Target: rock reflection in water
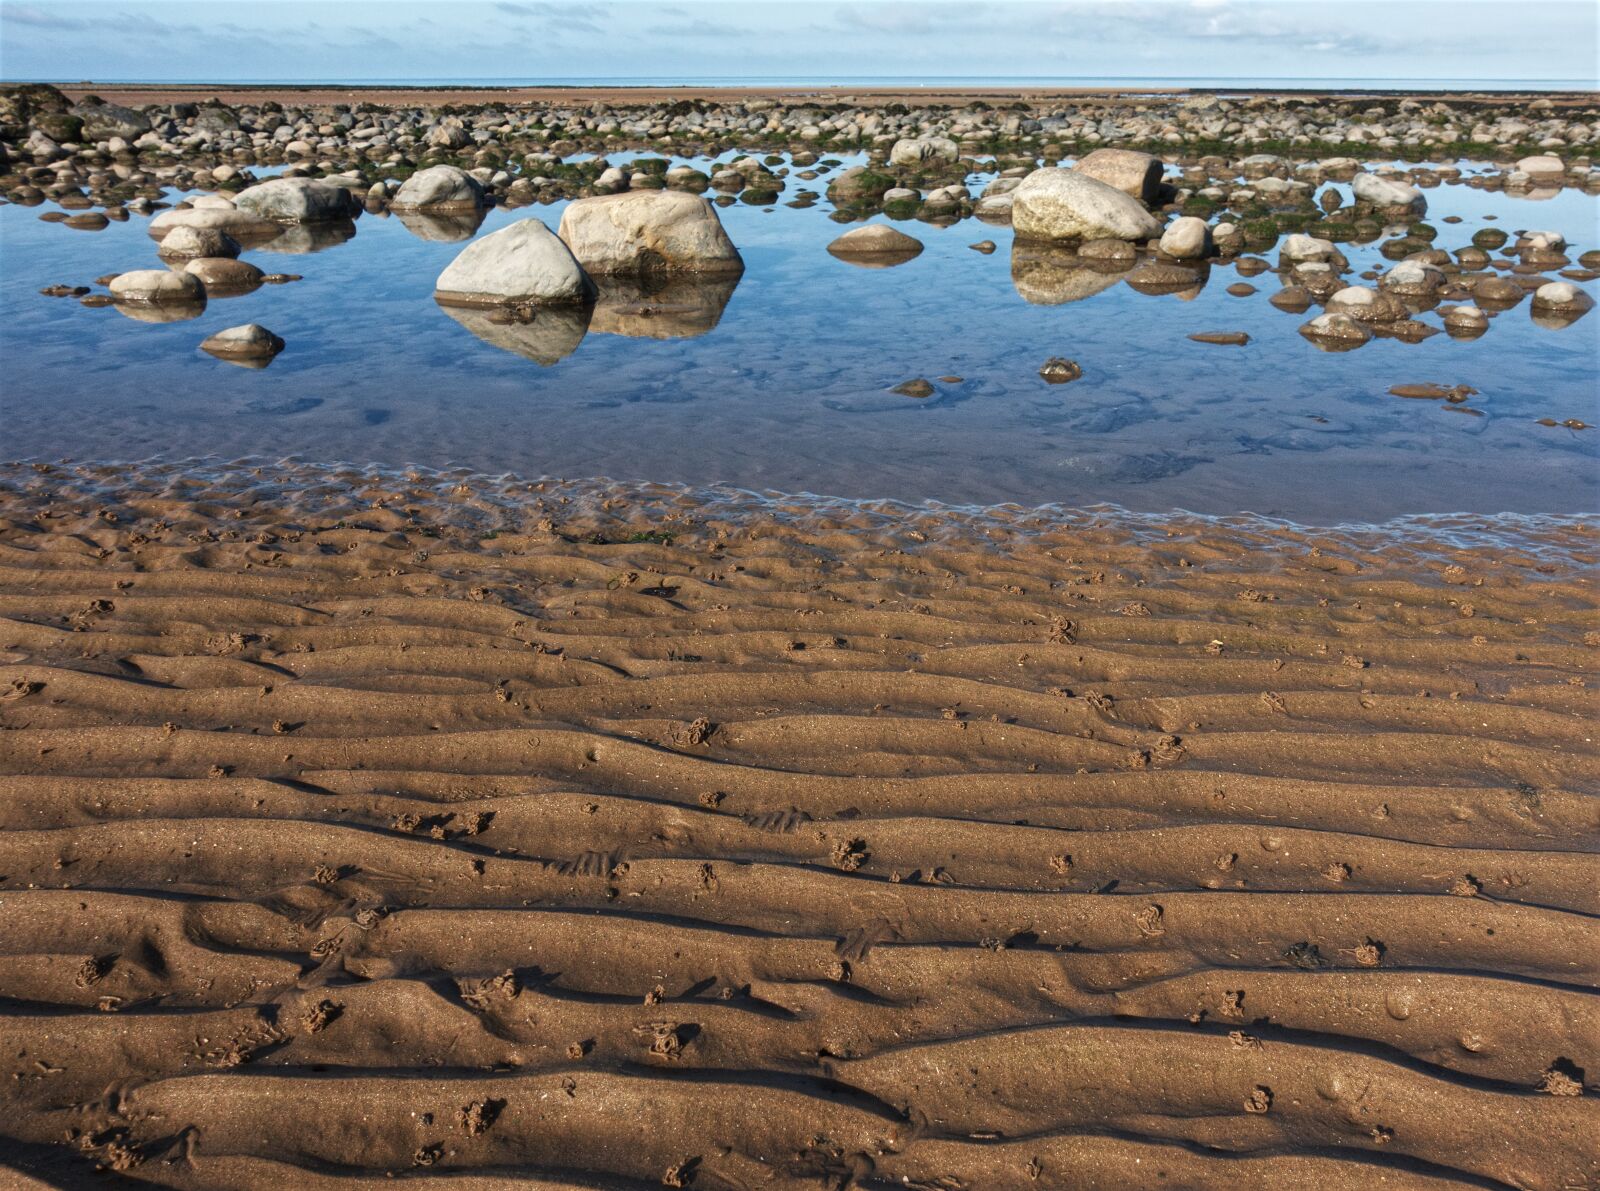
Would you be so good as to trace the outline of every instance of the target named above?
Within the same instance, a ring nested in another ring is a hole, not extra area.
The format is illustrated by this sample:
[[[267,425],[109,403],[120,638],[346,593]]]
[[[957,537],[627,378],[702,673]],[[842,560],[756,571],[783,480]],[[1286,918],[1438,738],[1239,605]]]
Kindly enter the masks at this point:
[[[137,321],[156,324],[181,322],[195,319],[205,312],[206,305],[204,301],[179,303],[138,303],[116,302],[111,305],[124,317]]]
[[[669,277],[628,278],[615,276],[599,279],[600,290],[591,326],[594,332],[637,338],[669,339],[698,337],[716,328],[740,279],[739,275],[711,277],[682,275]]]
[[[1060,305],[1087,299],[1114,286],[1128,273],[1128,264],[1123,262],[1085,260],[1070,249],[1051,245],[1017,242],[1012,247],[1011,269],[1013,286],[1024,300],[1033,305]]]
[[[485,220],[488,209],[479,207],[469,211],[441,213],[410,210],[395,210],[393,214],[400,224],[419,239],[436,242],[457,242],[471,239]]]
[[[440,303],[438,308],[478,338],[496,348],[527,358],[544,367],[552,366],[577,350],[589,328],[592,308],[584,306],[526,308],[516,311],[505,308],[464,307]]]
[[[265,252],[300,255],[320,252],[351,240],[357,234],[354,220],[344,219],[322,222],[288,225],[275,237],[259,245],[259,250]]]

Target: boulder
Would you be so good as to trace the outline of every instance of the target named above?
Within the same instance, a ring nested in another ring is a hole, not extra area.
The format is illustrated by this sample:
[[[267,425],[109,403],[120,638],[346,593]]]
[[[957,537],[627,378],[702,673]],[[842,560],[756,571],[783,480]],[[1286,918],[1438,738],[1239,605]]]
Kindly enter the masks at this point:
[[[541,220],[531,218],[514,223],[470,243],[437,277],[434,298],[443,305],[492,306],[512,304],[571,305],[590,303],[596,294],[594,285],[569,248]]]
[[[1294,233],[1285,238],[1279,249],[1280,267],[1294,265],[1306,262],[1326,262],[1342,268],[1347,263],[1342,254],[1333,242],[1301,233]]]
[[[155,305],[174,304],[178,305],[203,303],[207,294],[200,279],[186,272],[176,272],[165,269],[137,270],[117,275],[109,284],[110,293],[117,302]]]
[[[831,181],[827,190],[828,198],[837,204],[846,204],[877,200],[896,185],[896,179],[863,166],[856,166],[845,170]],[[719,175],[713,177],[713,183],[716,184]]]
[[[1380,285],[1386,290],[1395,294],[1412,297],[1425,297],[1438,292],[1446,282],[1445,274],[1436,266],[1416,260],[1402,260],[1380,278]]]
[[[358,212],[359,206],[346,189],[311,177],[273,178],[243,190],[233,200],[239,210],[279,223],[307,223],[351,218]]]
[[[1176,259],[1196,259],[1211,255],[1212,248],[1210,227],[1204,219],[1185,215],[1173,221],[1162,234],[1159,244],[1161,252]]]
[[[202,342],[201,348],[211,355],[232,361],[269,361],[284,349],[285,343],[279,336],[257,324],[247,324],[226,329],[209,337]]]
[[[1421,191],[1407,183],[1368,173],[1356,174],[1352,182],[1352,190],[1356,199],[1386,209],[1404,209],[1417,214],[1425,213],[1427,206],[1426,198]]]
[[[97,104],[80,104],[71,110],[82,120],[81,139],[95,142],[107,140],[114,136],[131,141],[151,130],[150,122],[140,112],[118,105],[101,103]]]
[[[656,190],[586,198],[571,202],[563,213],[558,234],[586,270],[597,275],[687,272],[706,274],[742,274],[743,260],[724,230],[712,204],[700,196],[680,191]]]
[[[852,263],[868,267],[887,267],[908,261],[921,253],[924,246],[920,241],[884,224],[873,224],[853,229],[834,240],[827,247],[828,253]]]
[[[1072,167],[1075,172],[1091,177],[1146,203],[1154,202],[1159,194],[1164,168],[1161,160],[1148,153],[1114,148],[1102,148],[1090,152]]]
[[[1160,234],[1160,223],[1135,199],[1124,192],[1084,174],[1062,168],[1043,168],[1030,173],[1013,193],[1012,222],[1018,239],[1052,242],[1098,238],[1145,240]]]
[[[171,229],[161,241],[158,251],[163,258],[181,259],[211,257],[238,257],[240,250],[238,242],[219,228],[180,225]]]
[[[1579,287],[1567,281],[1552,281],[1539,286],[1533,295],[1532,305],[1534,309],[1576,313],[1586,311],[1593,306],[1593,299]]]
[[[197,277],[202,283],[208,296],[227,295],[231,296],[250,292],[262,285],[264,276],[261,270],[251,263],[227,257],[203,257],[189,260],[183,267],[183,271]]]
[[[482,208],[484,201],[483,188],[477,180],[455,166],[440,164],[416,172],[403,183],[391,201],[391,207],[397,211],[470,212]]]
[[[1324,350],[1346,350],[1366,344],[1372,337],[1371,332],[1358,321],[1346,314],[1334,312],[1319,315],[1300,328],[1300,334]]]
[[[1522,158],[1518,161],[1515,168],[1531,176],[1539,177],[1560,176],[1565,174],[1567,168],[1562,159],[1553,155],[1539,155]]]
[[[915,169],[942,162],[955,162],[959,156],[959,147],[956,142],[942,137],[933,138],[901,139],[895,142],[890,151],[890,163],[895,166]]]

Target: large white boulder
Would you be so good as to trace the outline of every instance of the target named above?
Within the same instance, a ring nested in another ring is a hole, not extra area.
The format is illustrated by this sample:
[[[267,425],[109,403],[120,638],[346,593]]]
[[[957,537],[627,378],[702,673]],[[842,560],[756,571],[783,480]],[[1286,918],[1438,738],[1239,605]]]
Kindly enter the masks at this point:
[[[1208,256],[1212,250],[1212,240],[1210,227],[1204,219],[1191,216],[1183,216],[1173,221],[1162,234],[1159,244],[1160,252],[1175,259],[1196,259]]]
[[[1356,199],[1384,208],[1403,208],[1417,214],[1425,213],[1427,206],[1426,198],[1419,189],[1405,182],[1368,173],[1360,173],[1352,181],[1352,190]]]
[[[1120,190],[1077,171],[1059,168],[1042,168],[1028,175],[1013,193],[1012,222],[1016,234],[1020,239],[1052,242],[1099,238],[1143,240],[1160,235],[1160,224],[1140,202]]]
[[[294,223],[325,221],[352,217],[358,208],[347,189],[317,179],[295,177],[272,179],[247,188],[238,194],[234,201],[237,208],[275,222]]]
[[[1075,171],[1105,183],[1135,198],[1148,203],[1154,201],[1159,193],[1164,168],[1161,160],[1150,154],[1138,151],[1103,147],[1090,152],[1072,167]]]
[[[890,163],[896,167],[917,168],[942,162],[955,162],[959,155],[959,146],[948,138],[934,137],[930,138],[904,138],[895,142],[890,151]]]
[[[409,177],[400,187],[390,204],[394,210],[455,211],[474,211],[483,205],[483,189],[480,183],[464,171],[452,165],[440,164],[418,171]]]
[[[743,261],[722,226],[712,204],[700,196],[674,190],[638,191],[579,199],[564,209],[558,233],[584,268],[596,275],[665,271],[713,274],[737,274],[743,271]]]
[[[541,220],[529,218],[510,225],[470,243],[437,277],[435,299],[445,305],[488,306],[510,304],[571,305],[593,301],[595,287],[568,247]]]

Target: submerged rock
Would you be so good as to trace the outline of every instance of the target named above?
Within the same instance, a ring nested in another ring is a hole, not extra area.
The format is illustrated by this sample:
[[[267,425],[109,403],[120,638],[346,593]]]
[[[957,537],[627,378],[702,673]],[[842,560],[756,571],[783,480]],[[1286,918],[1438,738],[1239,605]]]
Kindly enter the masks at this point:
[[[556,236],[541,220],[530,218],[512,224],[471,243],[438,275],[434,298],[444,305],[489,306],[523,303],[542,305],[574,305],[593,301],[596,291],[593,283],[564,241]]]
[[[1081,378],[1083,373],[1080,365],[1075,361],[1055,356],[1046,361],[1039,371],[1040,376],[1048,383],[1053,384],[1067,383]]]
[[[1194,341],[1207,344],[1245,346],[1251,341],[1248,334],[1244,332],[1203,332],[1190,334],[1188,338]]]
[[[263,284],[263,272],[251,263],[227,257],[203,257],[189,260],[184,266],[184,271],[200,279],[208,296],[235,296],[250,292]]]
[[[936,390],[930,382],[924,378],[916,378],[902,382],[891,390],[902,395],[917,398],[926,398],[932,396]]]
[[[1100,238],[1127,240],[1147,240],[1160,234],[1160,224],[1138,201],[1122,191],[1082,173],[1067,169],[1043,168],[1028,175],[1012,194],[1012,223],[1018,239],[1054,242]]]
[[[744,263],[722,226],[713,205],[702,197],[682,191],[658,190],[586,198],[570,203],[563,213],[558,234],[585,269],[596,274],[683,272],[714,274],[742,274]]]

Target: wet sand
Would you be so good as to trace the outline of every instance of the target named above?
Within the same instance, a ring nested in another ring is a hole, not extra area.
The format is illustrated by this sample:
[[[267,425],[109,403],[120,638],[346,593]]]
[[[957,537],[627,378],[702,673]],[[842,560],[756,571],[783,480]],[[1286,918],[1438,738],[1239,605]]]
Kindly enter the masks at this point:
[[[240,468],[214,483],[191,468],[48,470],[0,470],[0,1040],[0,1162],[59,1187],[346,1188],[414,1174],[441,1188],[1578,1187],[1600,1182],[1600,963],[1593,565],[1600,539],[1575,521],[1466,518],[1375,531],[1309,531],[1270,522],[782,502],[650,487]]]

